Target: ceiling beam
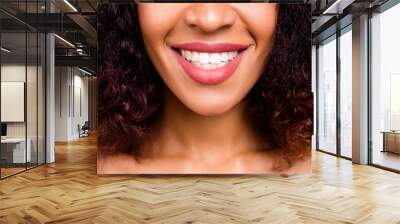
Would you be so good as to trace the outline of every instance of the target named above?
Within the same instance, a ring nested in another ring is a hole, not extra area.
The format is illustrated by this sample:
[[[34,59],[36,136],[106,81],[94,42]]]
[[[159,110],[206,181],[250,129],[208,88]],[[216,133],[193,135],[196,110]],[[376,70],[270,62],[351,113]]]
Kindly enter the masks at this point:
[[[356,0],[336,0],[325,9],[323,10],[322,14],[326,15],[333,14],[342,14],[345,9],[355,1]]]
[[[55,65],[58,66],[74,66],[85,67],[89,68],[94,71],[96,71],[97,63],[95,58],[90,56],[55,56]]]

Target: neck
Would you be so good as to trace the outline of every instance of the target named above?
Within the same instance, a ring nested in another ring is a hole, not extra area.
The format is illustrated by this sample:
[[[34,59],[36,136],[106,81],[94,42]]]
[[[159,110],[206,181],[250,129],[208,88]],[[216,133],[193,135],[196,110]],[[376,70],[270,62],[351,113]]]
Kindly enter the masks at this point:
[[[164,106],[159,125],[156,132],[156,144],[157,154],[161,153],[162,155],[171,156],[181,156],[203,160],[213,160],[231,157],[240,153],[251,151],[256,151],[260,145],[258,139],[252,128],[250,123],[245,115],[245,101],[243,101],[230,110],[222,114],[213,116],[205,116],[195,113],[184,105],[171,92],[165,93]]]

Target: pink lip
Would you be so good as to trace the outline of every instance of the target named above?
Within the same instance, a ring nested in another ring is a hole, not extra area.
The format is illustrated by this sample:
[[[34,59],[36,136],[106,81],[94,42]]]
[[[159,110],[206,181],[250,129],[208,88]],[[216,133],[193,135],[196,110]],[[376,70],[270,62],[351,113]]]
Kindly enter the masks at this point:
[[[199,42],[193,42],[191,43],[185,43],[172,45],[173,48],[177,48],[187,50],[203,52],[210,52],[215,53],[220,52],[235,51],[247,49],[248,45],[241,44],[227,43],[219,43],[211,44]]]
[[[223,67],[220,68],[207,70],[200,68],[184,59],[178,52],[174,51],[177,60],[182,67],[186,74],[193,80],[201,84],[208,85],[214,85],[219,84],[223,82],[233,75],[239,65],[243,55],[243,52],[241,52],[231,61]],[[244,50],[249,46],[247,45],[225,43],[211,44],[196,42],[194,43],[189,43],[173,45],[172,47],[175,48],[203,52],[214,52],[212,53],[222,52]]]

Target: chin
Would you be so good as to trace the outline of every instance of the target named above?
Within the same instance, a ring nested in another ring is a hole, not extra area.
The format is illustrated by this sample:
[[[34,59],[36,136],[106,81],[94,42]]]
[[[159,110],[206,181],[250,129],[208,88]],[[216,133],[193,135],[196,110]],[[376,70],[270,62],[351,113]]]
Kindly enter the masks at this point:
[[[199,100],[198,102],[191,104],[185,104],[189,109],[197,114],[204,116],[216,116],[221,115],[227,112],[232,109],[235,106],[224,101],[211,101],[213,102],[207,101],[202,100],[204,101]]]

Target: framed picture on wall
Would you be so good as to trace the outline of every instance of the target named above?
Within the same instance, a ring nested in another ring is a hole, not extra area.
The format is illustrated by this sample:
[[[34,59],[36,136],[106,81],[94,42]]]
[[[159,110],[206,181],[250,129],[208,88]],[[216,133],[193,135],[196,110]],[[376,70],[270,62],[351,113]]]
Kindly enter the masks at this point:
[[[313,95],[311,91],[311,9],[309,4],[244,3],[153,3],[123,4],[111,3],[98,6],[98,93],[99,97],[98,174],[235,174],[242,173],[260,174],[275,173],[311,173],[311,137],[313,130]]]

